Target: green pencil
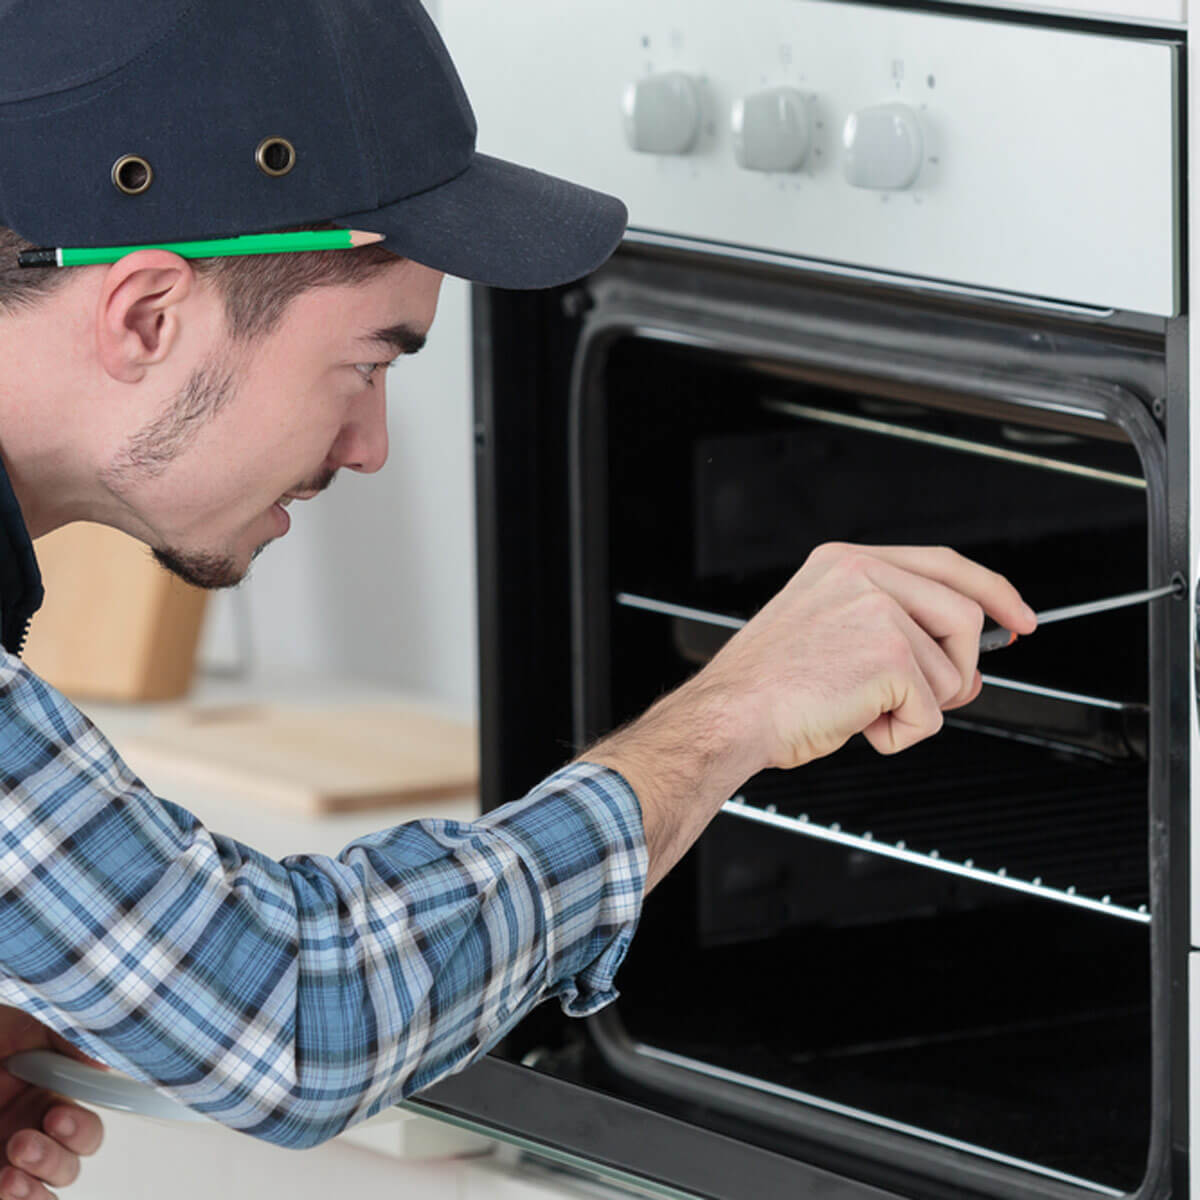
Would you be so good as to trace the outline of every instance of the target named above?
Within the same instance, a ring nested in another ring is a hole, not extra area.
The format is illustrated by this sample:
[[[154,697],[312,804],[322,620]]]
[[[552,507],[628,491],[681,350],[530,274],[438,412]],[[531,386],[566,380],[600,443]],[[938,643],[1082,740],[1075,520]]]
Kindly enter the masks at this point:
[[[304,231],[239,236],[230,238],[108,247],[75,248],[59,247],[36,248],[19,253],[18,262],[21,267],[62,267],[112,263],[133,252],[145,249],[163,249],[187,258],[218,257],[310,251],[350,249],[384,240],[383,234],[345,229]]]

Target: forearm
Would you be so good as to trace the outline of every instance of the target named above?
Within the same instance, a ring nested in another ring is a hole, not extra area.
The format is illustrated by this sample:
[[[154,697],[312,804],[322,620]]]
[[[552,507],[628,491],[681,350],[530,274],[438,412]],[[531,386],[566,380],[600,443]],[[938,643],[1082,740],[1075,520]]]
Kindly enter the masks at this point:
[[[765,764],[758,749],[761,740],[753,736],[754,720],[742,702],[701,675],[660,700],[639,719],[601,740],[582,756],[583,760],[616,769],[629,783],[640,801],[649,860],[645,890],[649,891],[674,867],[726,801]]]

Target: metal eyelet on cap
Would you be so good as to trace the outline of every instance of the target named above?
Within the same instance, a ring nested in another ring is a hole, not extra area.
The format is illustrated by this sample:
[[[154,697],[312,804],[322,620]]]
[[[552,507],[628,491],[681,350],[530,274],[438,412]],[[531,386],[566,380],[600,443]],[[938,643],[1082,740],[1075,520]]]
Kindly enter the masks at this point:
[[[277,136],[263,138],[255,151],[255,161],[260,170],[271,177],[280,177],[289,173],[296,164],[296,150],[288,139]]]
[[[111,178],[114,185],[119,191],[128,196],[135,196],[143,193],[150,187],[154,177],[154,172],[149,162],[143,157],[133,154],[126,154],[115,161],[111,171]]]

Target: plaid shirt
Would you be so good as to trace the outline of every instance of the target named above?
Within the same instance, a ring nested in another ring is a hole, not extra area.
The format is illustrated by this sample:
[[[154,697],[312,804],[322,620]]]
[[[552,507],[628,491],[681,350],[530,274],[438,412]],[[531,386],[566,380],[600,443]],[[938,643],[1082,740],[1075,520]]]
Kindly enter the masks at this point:
[[[554,995],[570,1015],[588,1015],[616,997],[612,979],[632,936],[643,893],[646,853],[638,801],[618,773],[581,763],[557,772],[526,797],[470,823],[429,820],[407,824],[354,841],[335,859],[305,855],[275,861],[231,839],[211,833],[190,813],[153,795],[83,715],[12,656],[0,652],[0,1001],[25,1009],[93,1056],[164,1090],[222,1123],[286,1147],[312,1146],[478,1058],[539,1001]]]

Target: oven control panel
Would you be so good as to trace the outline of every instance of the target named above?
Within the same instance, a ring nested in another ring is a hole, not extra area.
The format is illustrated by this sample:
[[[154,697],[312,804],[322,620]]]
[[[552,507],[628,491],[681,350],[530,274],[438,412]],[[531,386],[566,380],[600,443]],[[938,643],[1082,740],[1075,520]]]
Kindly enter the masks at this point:
[[[1082,305],[1170,315],[1179,311],[1177,46],[1169,42],[825,0],[761,0],[740,8],[691,0],[575,0],[566,16],[559,0],[525,0],[514,6],[483,0],[442,0],[442,29],[479,118],[479,148],[617,194],[629,205],[631,237],[846,270],[861,270]]]
[[[850,185],[883,190],[901,190],[913,184],[922,169],[924,143],[918,114],[910,105],[891,103],[870,106],[848,114],[842,132],[844,175]],[[752,92],[733,101],[730,112],[730,131],[735,160],[744,169],[788,173],[798,172],[805,164],[811,138],[811,98],[794,88],[783,86]],[[702,114],[702,82],[682,72],[668,72],[630,81],[622,97],[626,143],[636,152],[664,155],[686,155],[696,145]]]

